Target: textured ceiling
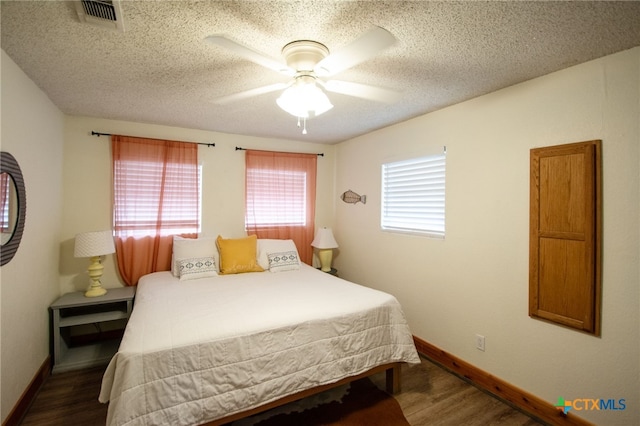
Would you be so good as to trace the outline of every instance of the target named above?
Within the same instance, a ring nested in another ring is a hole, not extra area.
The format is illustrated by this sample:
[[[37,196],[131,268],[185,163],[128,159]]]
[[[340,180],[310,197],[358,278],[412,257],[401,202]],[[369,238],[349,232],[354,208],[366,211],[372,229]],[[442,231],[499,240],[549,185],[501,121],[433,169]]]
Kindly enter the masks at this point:
[[[158,124],[238,134],[327,143],[334,143],[570,66],[640,45],[640,2],[485,2],[315,1],[122,1],[124,33],[80,22],[73,2],[53,1],[1,1],[1,47],[65,114]],[[332,52],[355,39],[374,25],[386,28],[399,42],[376,56],[334,77],[343,80],[401,91],[401,100],[390,105],[329,92],[334,109],[309,121],[307,135],[302,135],[294,119],[275,104],[278,91],[223,105],[211,102],[218,97],[289,80],[282,75],[203,41],[208,35],[223,34],[274,59],[281,60],[281,48],[290,41],[308,39],[324,43]]]

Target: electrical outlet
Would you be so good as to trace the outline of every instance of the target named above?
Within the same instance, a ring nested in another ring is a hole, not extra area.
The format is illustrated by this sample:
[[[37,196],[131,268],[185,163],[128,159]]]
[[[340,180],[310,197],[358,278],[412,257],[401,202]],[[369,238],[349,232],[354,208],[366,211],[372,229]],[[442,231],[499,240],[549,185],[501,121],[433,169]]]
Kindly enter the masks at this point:
[[[484,352],[485,350],[485,336],[477,334],[476,335],[476,348],[479,350]]]

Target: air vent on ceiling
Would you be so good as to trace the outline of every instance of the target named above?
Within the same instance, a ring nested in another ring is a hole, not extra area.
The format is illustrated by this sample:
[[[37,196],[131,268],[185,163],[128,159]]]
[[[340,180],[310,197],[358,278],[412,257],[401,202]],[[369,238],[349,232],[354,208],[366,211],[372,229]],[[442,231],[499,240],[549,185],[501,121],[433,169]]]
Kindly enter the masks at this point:
[[[80,21],[105,27],[124,31],[120,0],[83,0],[81,1],[76,1],[76,8]]]

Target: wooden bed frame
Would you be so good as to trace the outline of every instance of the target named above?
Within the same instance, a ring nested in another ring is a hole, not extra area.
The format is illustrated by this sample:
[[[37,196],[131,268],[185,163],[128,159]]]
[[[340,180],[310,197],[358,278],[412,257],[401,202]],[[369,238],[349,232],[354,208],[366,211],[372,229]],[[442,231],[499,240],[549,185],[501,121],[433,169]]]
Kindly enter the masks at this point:
[[[358,375],[345,378],[336,382],[305,390],[279,399],[261,406],[242,412],[234,414],[206,423],[201,426],[219,426],[269,410],[325,391],[384,371],[386,372],[386,380],[385,387],[387,392],[391,394],[399,393],[401,389],[401,383],[400,372],[402,363],[396,363],[384,364]]]

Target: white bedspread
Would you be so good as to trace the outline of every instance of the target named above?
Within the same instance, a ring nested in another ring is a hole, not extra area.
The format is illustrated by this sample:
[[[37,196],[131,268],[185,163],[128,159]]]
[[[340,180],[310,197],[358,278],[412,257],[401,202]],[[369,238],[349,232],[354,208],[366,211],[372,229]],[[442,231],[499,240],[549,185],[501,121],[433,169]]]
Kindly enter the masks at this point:
[[[118,352],[111,361],[104,375],[99,401],[109,403],[107,425],[197,425],[256,407],[294,393],[362,373],[376,366],[392,362],[418,363],[419,359],[401,307],[394,296],[345,281],[303,264],[300,270],[276,273],[266,272],[229,275],[180,282],[167,271],[144,276],[139,282],[133,311]]]

